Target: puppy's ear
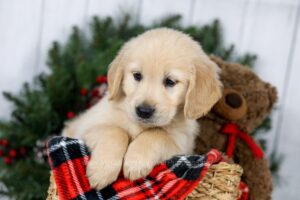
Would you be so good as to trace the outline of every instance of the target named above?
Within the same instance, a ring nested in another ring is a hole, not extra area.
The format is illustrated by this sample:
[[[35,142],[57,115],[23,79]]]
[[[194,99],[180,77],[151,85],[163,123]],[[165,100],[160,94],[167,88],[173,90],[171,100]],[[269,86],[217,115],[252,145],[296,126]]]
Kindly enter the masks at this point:
[[[116,100],[120,98],[123,94],[122,86],[122,82],[124,71],[123,51],[122,49],[119,53],[109,66],[108,75],[108,91],[110,96],[109,97],[110,100]]]
[[[219,78],[219,72],[220,70],[216,64],[212,61],[204,54],[201,58],[197,58],[195,62],[186,96],[185,98],[184,113],[186,118],[195,119],[199,118],[207,113],[213,106],[222,96],[222,84]]]

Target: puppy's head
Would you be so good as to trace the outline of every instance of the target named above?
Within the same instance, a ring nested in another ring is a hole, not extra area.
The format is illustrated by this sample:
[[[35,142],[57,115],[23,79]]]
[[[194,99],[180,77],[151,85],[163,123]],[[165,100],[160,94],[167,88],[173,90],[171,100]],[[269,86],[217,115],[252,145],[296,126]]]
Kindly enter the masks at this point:
[[[171,29],[161,28],[148,31],[141,35],[132,39],[124,45],[117,56],[111,64],[108,74],[108,79],[110,100],[115,101],[124,101],[125,108],[131,118],[142,124],[149,126],[163,126],[168,124],[173,120],[175,116],[182,114],[187,118],[196,119],[206,114],[221,96],[221,83],[218,76],[219,69],[216,64],[207,57],[199,45],[199,44],[183,33]]]

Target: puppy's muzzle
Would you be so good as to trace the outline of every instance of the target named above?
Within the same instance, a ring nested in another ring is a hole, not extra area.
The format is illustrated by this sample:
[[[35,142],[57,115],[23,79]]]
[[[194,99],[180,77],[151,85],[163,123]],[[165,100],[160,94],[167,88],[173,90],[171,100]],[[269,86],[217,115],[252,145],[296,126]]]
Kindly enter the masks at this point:
[[[136,107],[136,113],[140,118],[144,119],[148,119],[152,117],[155,111],[155,108],[151,106],[146,104],[143,104]]]

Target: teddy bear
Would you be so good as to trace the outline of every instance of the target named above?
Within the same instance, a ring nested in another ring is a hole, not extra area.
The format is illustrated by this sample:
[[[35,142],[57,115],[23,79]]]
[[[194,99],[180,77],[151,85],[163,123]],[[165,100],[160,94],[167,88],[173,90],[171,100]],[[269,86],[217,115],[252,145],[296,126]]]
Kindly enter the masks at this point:
[[[272,176],[269,167],[268,161],[264,156],[262,150],[250,135],[263,121],[270,113],[274,104],[277,99],[277,93],[275,88],[271,85],[261,80],[252,70],[245,66],[239,64],[226,62],[215,56],[210,57],[221,69],[220,78],[224,86],[222,98],[218,101],[210,112],[204,117],[198,120],[201,131],[196,141],[195,153],[202,154],[214,148],[226,153],[234,162],[239,164],[243,168],[244,172],[242,179],[247,185],[249,189],[249,200],[266,200],[271,199],[272,187]]]

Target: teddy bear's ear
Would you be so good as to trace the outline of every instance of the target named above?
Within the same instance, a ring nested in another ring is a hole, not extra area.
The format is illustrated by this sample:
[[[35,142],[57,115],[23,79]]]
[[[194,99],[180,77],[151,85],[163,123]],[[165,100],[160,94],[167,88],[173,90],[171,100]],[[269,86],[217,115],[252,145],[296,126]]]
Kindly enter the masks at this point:
[[[192,71],[188,89],[185,99],[184,112],[186,118],[196,119],[206,114],[221,97],[222,95],[222,84],[219,78],[219,72],[220,70],[216,64],[212,61],[205,55],[203,55],[195,60],[194,66]]]
[[[217,64],[217,66],[221,69],[219,70],[223,70],[225,67],[224,61],[220,58],[212,54],[212,55],[209,56],[210,60]]]
[[[276,88],[272,86],[273,85],[267,83],[266,87],[267,87],[269,99],[269,110],[271,110],[276,102],[277,102],[278,98],[278,94]]]

